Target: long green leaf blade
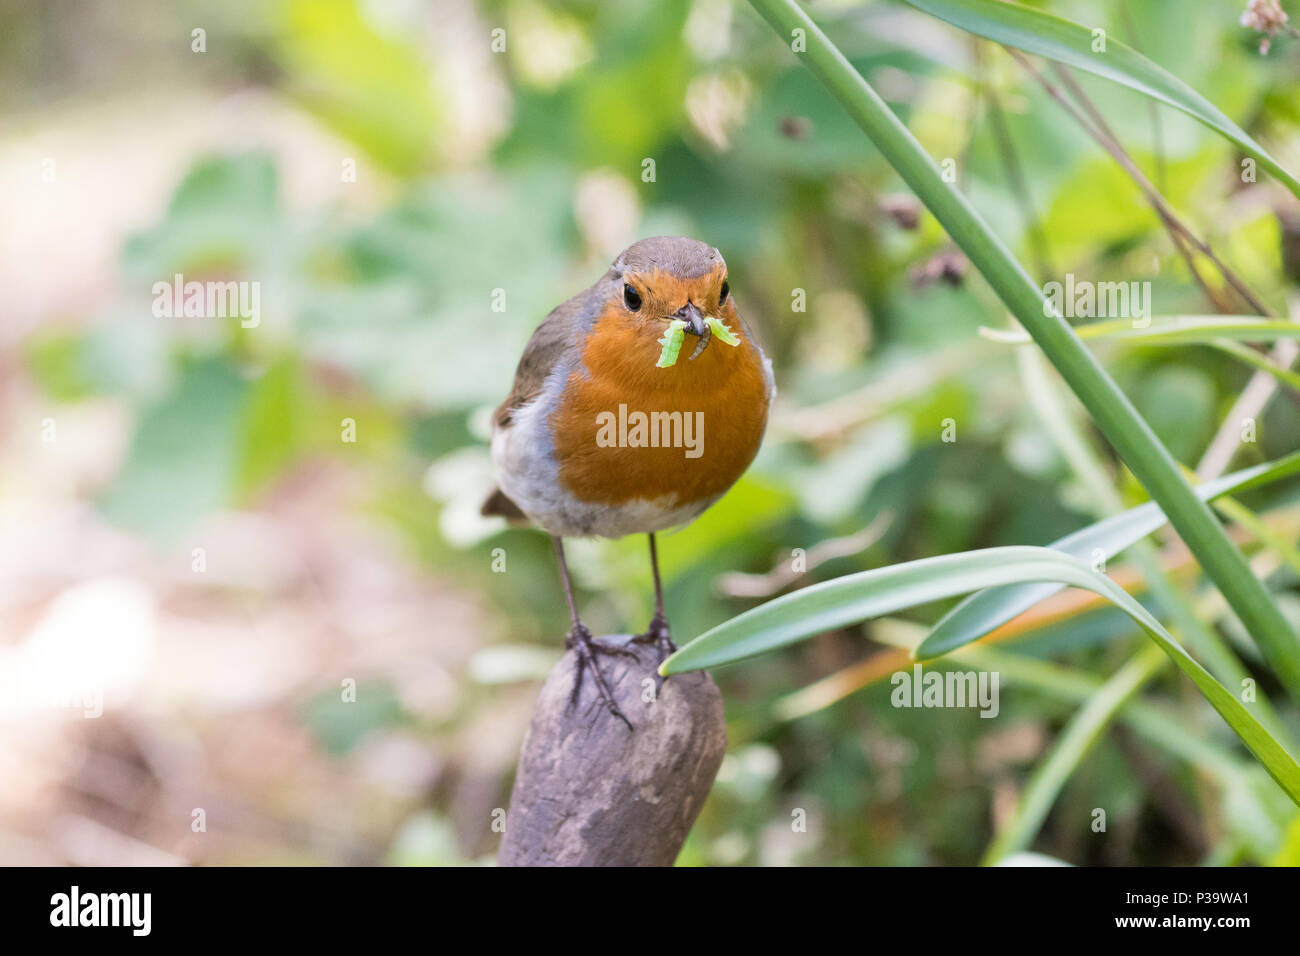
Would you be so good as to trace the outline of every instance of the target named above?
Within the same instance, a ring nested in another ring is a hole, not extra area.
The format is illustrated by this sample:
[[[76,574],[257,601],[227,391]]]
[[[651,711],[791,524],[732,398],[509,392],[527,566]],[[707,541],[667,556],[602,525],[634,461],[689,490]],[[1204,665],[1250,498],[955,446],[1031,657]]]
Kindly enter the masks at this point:
[[[1300,323],[1255,317],[1179,316],[1161,319],[1145,327],[1136,327],[1131,320],[1102,321],[1073,327],[1082,340],[1123,340],[1146,346],[1168,346],[1184,344],[1199,344],[1211,346],[1274,377],[1283,384],[1300,391],[1300,374],[1273,362],[1266,356],[1256,352],[1242,342],[1267,342],[1283,339],[1300,339]],[[1007,330],[980,328],[980,335],[992,341],[1014,345],[1030,345],[1033,340],[1023,329]]]
[[[1132,319],[1111,320],[1075,326],[1074,332],[1083,340],[1121,340],[1153,345],[1192,344],[1212,344],[1223,339],[1258,342],[1268,342],[1280,339],[1300,339],[1300,324],[1286,320],[1214,315],[1210,316],[1178,316],[1159,319],[1146,326],[1136,326]],[[1027,345],[1034,341],[1026,332],[980,329],[983,337],[1008,344]]]
[[[1126,612],[1196,684],[1202,693],[1290,797],[1300,806],[1300,766],[1233,694],[1196,662],[1130,594],[1077,559],[1050,548],[1006,547],[929,558],[845,576],[786,595],[748,611],[708,631],[673,654],[660,667],[665,676],[735,662],[835,629],[907,608],[975,590],[1016,583],[1052,581],[1098,593]]]
[[[1220,340],[1210,344],[1217,349],[1236,358],[1240,361],[1272,376],[1280,383],[1300,392],[1300,373],[1284,367],[1272,361],[1266,356],[1237,341]]]
[[[1097,36],[1093,28],[1050,14],[1008,2],[988,0],[905,0],[908,4],[967,32],[1104,77],[1181,110],[1220,134],[1280,179],[1290,191],[1300,197],[1300,182],[1286,171],[1262,146],[1219,109],[1171,73],[1128,46],[1106,35]],[[1104,50],[1093,50],[1104,39]]]
[[[968,597],[945,615],[916,650],[915,655],[920,660],[935,658],[979,639],[1063,588],[1064,584],[1041,582],[986,590]],[[1083,528],[1052,543],[1049,547],[1090,562],[1099,554],[1107,560],[1163,526],[1168,520],[1157,503],[1147,503]],[[1276,461],[1247,468],[1197,486],[1195,493],[1205,501],[1262,486],[1300,473],[1300,452]]]

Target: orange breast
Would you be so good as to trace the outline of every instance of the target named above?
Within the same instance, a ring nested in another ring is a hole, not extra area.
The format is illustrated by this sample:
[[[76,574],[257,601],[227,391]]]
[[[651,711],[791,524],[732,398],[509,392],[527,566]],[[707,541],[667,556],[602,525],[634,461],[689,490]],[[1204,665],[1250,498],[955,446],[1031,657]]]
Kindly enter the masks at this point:
[[[637,499],[652,500],[674,495],[681,506],[723,493],[745,471],[757,452],[765,428],[769,399],[761,352],[742,329],[733,309],[725,309],[727,325],[743,339],[735,348],[714,339],[694,361],[688,359],[698,340],[687,334],[675,366],[656,368],[660,347],[656,340],[665,325],[633,325],[616,305],[612,305],[595,324],[585,344],[582,369],[574,370],[550,423],[560,479],[572,494],[584,502],[617,504]]]

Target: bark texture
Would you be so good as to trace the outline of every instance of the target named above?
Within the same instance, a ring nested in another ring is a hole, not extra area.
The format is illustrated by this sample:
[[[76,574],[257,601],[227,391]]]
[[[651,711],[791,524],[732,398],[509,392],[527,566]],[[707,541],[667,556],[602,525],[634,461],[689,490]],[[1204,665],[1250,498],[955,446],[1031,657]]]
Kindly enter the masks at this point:
[[[502,866],[665,866],[673,864],[714,780],[725,751],[726,738],[721,695],[712,679],[703,671],[667,678],[655,699],[650,700],[657,661],[654,649],[619,636],[599,639],[634,650],[637,659],[599,654],[598,663],[615,699],[634,727],[632,732],[602,705],[590,673],[584,675],[579,700],[569,708],[578,657],[570,650],[545,681],[522,749],[498,859]]]

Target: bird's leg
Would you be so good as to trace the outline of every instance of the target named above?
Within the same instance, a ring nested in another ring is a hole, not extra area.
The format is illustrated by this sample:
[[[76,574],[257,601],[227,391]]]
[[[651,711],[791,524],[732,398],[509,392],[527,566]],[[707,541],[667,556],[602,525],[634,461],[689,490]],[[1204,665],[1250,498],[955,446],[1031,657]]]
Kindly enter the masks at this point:
[[[618,707],[597,665],[596,654],[603,653],[626,656],[636,659],[635,653],[622,647],[617,647],[596,641],[579,617],[560,536],[553,536],[554,546],[571,619],[571,628],[566,636],[565,649],[575,649],[577,653],[576,675],[569,700],[569,708],[573,707],[578,699],[585,670],[589,668],[601,698],[612,714],[632,729],[631,723]]]
[[[661,580],[658,565],[656,539],[654,533],[649,533],[648,538],[655,593],[655,610],[647,631],[633,638],[633,642],[654,645],[658,651],[660,663],[678,649],[671,637],[669,625],[665,613]],[[657,674],[657,689],[662,686],[663,677]]]

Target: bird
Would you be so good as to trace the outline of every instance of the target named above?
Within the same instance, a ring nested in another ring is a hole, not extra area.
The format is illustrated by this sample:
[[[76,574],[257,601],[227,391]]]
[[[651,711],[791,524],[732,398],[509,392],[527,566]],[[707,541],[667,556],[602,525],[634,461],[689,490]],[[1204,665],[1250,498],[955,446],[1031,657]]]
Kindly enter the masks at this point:
[[[776,390],[771,362],[738,311],[731,293],[726,262],[717,248],[693,238],[662,236],[642,239],[620,253],[600,280],[552,310],[534,331],[517,366],[512,390],[491,418],[491,453],[496,484],[482,506],[482,514],[536,526],[551,536],[571,623],[564,645],[577,653],[576,674],[568,704],[576,704],[585,671],[590,671],[602,704],[631,730],[631,723],[618,707],[598,666],[597,655],[634,655],[630,650],[595,640],[580,618],[565,557],[563,538],[648,535],[655,608],[648,628],[631,641],[654,646],[660,663],[676,649],[664,605],[655,534],[687,525],[722,497],[748,467],[759,450]]]

